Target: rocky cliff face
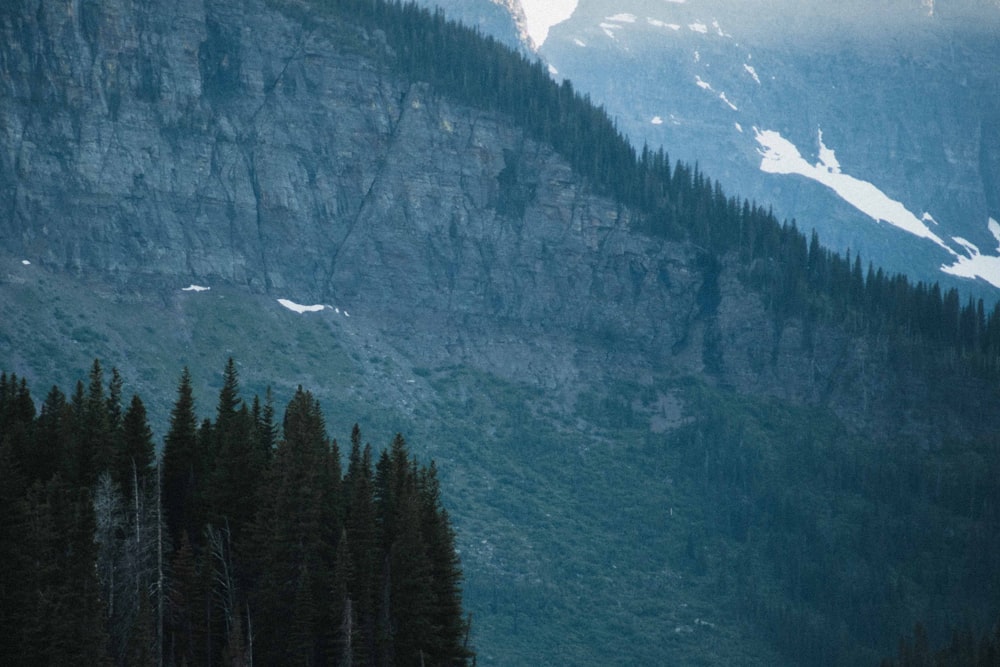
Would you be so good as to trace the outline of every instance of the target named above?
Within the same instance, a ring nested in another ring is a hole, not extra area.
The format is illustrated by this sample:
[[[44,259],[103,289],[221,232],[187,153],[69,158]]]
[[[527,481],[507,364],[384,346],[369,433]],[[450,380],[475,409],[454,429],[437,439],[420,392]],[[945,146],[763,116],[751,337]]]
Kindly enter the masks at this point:
[[[796,220],[802,230],[818,229],[824,243],[843,252],[848,249],[891,271],[906,273],[916,280],[938,281],[995,302],[1000,277],[985,269],[977,274],[987,281],[958,280],[940,270],[970,253],[961,240],[970,241],[985,255],[995,256],[996,241],[987,226],[997,215],[996,131],[1000,89],[995,67],[1000,13],[994,3],[938,3],[903,0],[881,3],[749,3],[728,1],[677,3],[633,0],[625,5],[601,0],[581,0],[571,19],[554,27],[539,53],[578,88],[604,104],[637,145],[663,146],[673,158],[699,163],[706,173],[745,197],[773,204],[779,218]],[[861,210],[832,189],[798,173],[764,173],[757,130],[778,132],[793,145],[808,166],[821,164],[825,152],[834,151],[839,164],[827,166],[872,185],[927,226],[952,252],[876,217],[871,208]]]
[[[126,283],[148,279],[226,281],[260,290],[285,289],[307,299],[379,304],[380,309],[432,310],[460,317],[480,315],[578,328],[632,320],[650,337],[649,316],[634,317],[634,309],[654,309],[661,317],[676,305],[662,286],[673,284],[678,295],[688,292],[685,250],[655,244],[628,233],[629,213],[593,195],[549,148],[532,143],[500,118],[442,101],[423,85],[401,82],[370,59],[345,51],[342,40],[356,40],[358,50],[386,48],[378,38],[329,24],[306,25],[262,4],[191,2],[146,10],[131,2],[11,6],[3,17],[4,157],[0,179],[9,203],[3,226],[6,250],[56,268],[104,273]]]
[[[860,423],[895,412],[895,399],[876,411],[853,383],[862,368],[885,362],[885,348],[870,360],[845,334],[829,331],[810,339],[808,366],[800,363],[805,350],[798,328],[775,327],[755,296],[743,289],[726,264],[709,273],[695,248],[652,240],[630,231],[630,211],[594,194],[550,148],[531,141],[502,117],[448,102],[422,84],[401,81],[377,57],[391,49],[381,36],[272,3],[189,0],[177,3],[95,2],[23,2],[6,4],[0,16],[0,119],[0,186],[6,205],[0,224],[5,251],[56,270],[101,275],[123,288],[221,282],[307,301],[340,304],[385,331],[413,354],[430,359],[458,358],[506,377],[566,388],[586,377],[702,373],[738,388],[806,402],[831,402]],[[580,353],[582,348],[611,349],[607,361]],[[719,299],[705,299],[706,290],[719,290]]]

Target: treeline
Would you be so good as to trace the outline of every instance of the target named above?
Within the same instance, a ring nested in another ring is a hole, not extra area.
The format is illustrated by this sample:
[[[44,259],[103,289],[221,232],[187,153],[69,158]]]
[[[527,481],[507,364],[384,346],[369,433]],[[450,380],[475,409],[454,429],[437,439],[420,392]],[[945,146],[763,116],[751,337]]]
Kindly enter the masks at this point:
[[[188,369],[181,375],[161,458],[157,459],[144,405],[137,395],[123,405],[121,376],[114,370],[108,382],[98,360],[70,397],[54,386],[37,411],[25,379],[0,373],[0,563],[0,664],[173,665],[465,665],[474,660],[461,603],[461,573],[448,513],[442,508],[436,467],[417,464],[400,435],[376,459],[355,425],[344,471],[338,442],[329,439],[320,406],[308,391],[298,388],[278,425],[270,397],[242,400],[235,363],[228,360],[214,418],[198,421]]]
[[[956,352],[995,372],[1000,370],[1000,303],[987,310],[981,299],[963,302],[957,290],[943,290],[938,283],[912,283],[905,276],[862,265],[859,257],[844,256],[820,247],[815,232],[808,240],[793,222],[780,223],[769,209],[725,194],[721,185],[682,161],[672,165],[665,150],[634,149],[602,108],[574,90],[570,82],[554,83],[542,61],[529,59],[489,36],[446,19],[440,10],[433,12],[410,3],[381,0],[313,0],[316,7],[361,26],[383,30],[393,53],[385,62],[408,78],[428,82],[440,93],[469,104],[509,115],[530,137],[553,146],[599,192],[630,206],[639,215],[638,228],[651,235],[692,241],[710,257],[703,266],[718,267],[727,255],[736,258],[747,281],[761,291],[776,315],[850,322]]]
[[[907,638],[900,639],[897,659],[886,658],[880,663],[882,667],[1000,667],[1000,624],[995,625],[992,634],[977,636],[969,629],[953,631],[949,644],[937,650],[931,648],[926,628],[918,623],[915,628],[912,641]]]

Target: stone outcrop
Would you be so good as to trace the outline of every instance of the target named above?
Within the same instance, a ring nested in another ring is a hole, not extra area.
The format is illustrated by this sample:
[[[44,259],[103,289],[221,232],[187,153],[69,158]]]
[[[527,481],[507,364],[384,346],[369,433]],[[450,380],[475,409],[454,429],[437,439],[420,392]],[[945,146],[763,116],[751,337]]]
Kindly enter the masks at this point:
[[[796,323],[776,327],[757,296],[743,288],[726,262],[710,273],[695,247],[651,239],[631,231],[632,213],[595,193],[550,147],[532,141],[503,117],[448,101],[420,82],[402,81],[378,57],[392,51],[383,36],[304,12],[296,3],[214,0],[142,3],[131,0],[20,0],[0,8],[0,241],[5,251],[55,270],[99,275],[123,289],[220,282],[315,303],[336,303],[362,314],[416,359],[454,359],[514,379],[567,390],[608,374],[644,382],[656,374],[703,374],[713,382],[797,401],[830,404],[862,426],[896,413],[898,398],[857,389],[857,377],[879,378],[888,351],[855,345],[848,334],[830,328],[804,339]],[[718,299],[704,299],[706,288],[719,289]]]

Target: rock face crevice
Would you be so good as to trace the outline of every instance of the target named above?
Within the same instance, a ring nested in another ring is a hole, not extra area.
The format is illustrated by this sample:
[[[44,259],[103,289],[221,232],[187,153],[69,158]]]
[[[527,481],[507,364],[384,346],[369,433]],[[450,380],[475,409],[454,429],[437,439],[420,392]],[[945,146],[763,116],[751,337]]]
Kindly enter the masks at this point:
[[[398,347],[425,365],[456,358],[512,380],[567,387],[606,375],[646,381],[655,374],[697,374],[722,385],[798,401],[829,404],[862,426],[893,415],[900,400],[879,394],[876,378],[892,372],[887,349],[860,345],[836,327],[812,333],[795,321],[776,327],[759,298],[736,279],[738,268],[725,258],[707,260],[697,248],[635,234],[633,212],[595,193],[551,147],[534,142],[504,117],[441,98],[424,83],[403,81],[367,53],[387,53],[384,35],[282,12],[262,0],[181,0],[177,2],[20,0],[0,8],[0,192],[4,196],[0,240],[5,252],[51,268],[108,277],[121,286],[169,288],[221,282],[309,303],[338,303],[392,337]],[[858,398],[856,379],[863,378],[871,389]],[[933,387],[906,400],[933,399]]]

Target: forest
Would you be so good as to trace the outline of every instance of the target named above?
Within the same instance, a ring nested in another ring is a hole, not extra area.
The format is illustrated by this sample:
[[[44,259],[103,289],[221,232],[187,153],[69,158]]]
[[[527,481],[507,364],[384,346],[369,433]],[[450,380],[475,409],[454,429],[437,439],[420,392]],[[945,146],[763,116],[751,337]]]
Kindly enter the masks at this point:
[[[278,423],[270,395],[247,402],[240,397],[237,366],[231,358],[225,366],[214,419],[198,420],[188,369],[182,372],[162,452],[158,459],[142,398],[123,401],[123,381],[115,369],[107,380],[99,360],[94,361],[87,383],[79,380],[70,396],[53,386],[37,411],[25,379],[0,374],[0,587],[0,664],[99,665],[465,665],[475,661],[461,599],[461,571],[448,512],[443,508],[435,464],[419,465],[400,434],[376,457],[355,424],[344,463],[338,442],[329,438],[324,417],[311,393],[299,387]]]

